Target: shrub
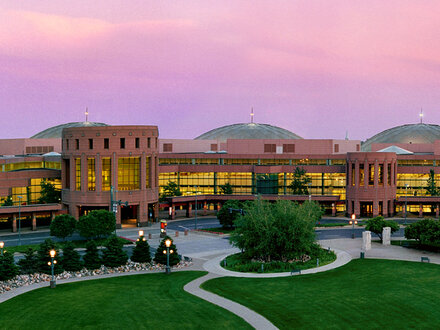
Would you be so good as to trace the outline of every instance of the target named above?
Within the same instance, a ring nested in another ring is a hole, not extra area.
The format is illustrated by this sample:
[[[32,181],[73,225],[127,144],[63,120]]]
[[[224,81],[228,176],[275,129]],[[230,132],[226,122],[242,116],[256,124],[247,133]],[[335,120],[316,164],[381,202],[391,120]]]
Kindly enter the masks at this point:
[[[64,245],[63,252],[62,263],[62,267],[67,271],[78,271],[82,269],[82,264],[80,256],[78,252],[74,250],[74,245],[70,242],[69,242]]]
[[[106,236],[110,235],[115,229],[115,217],[113,213],[106,210],[93,210],[88,214],[80,217],[77,226],[80,235],[86,238],[90,238]]]
[[[62,214],[64,215],[59,215],[54,218],[50,225],[50,235],[59,238],[64,239],[69,236],[70,236],[74,233],[76,225],[76,219],[70,215],[66,214]]]
[[[414,223],[410,225],[405,228],[405,237],[408,239],[414,239],[421,243],[440,243],[440,222],[432,219],[424,219]]]
[[[13,253],[7,252],[9,251],[4,251],[3,255],[0,255],[0,281],[3,281],[11,279],[15,277],[19,272],[19,268],[15,265]]]
[[[38,258],[33,249],[32,248],[28,248],[24,254],[24,258],[19,260],[18,263],[21,273],[26,274],[32,274],[37,272],[38,270]]]
[[[84,266],[88,269],[97,269],[101,267],[102,263],[102,261],[98,251],[96,243],[92,240],[87,243],[86,248],[86,253],[83,258],[84,262]]]
[[[180,260],[177,251],[177,249],[173,241],[169,236],[165,236],[157,249],[155,254],[154,261],[159,264],[166,265],[167,263],[167,255],[163,252],[167,250],[166,249],[165,241],[168,239],[171,240],[170,251],[171,252],[172,249],[173,253],[170,253],[169,257],[169,266],[173,266],[179,263]]]
[[[392,228],[391,229],[391,234],[399,230],[399,225],[394,221],[388,220],[384,220],[383,216],[379,216],[368,220],[365,229],[366,231],[370,231],[376,234],[380,239],[382,242],[382,236],[383,228],[388,227]]]
[[[253,258],[269,262],[273,260],[285,260],[294,259],[304,254],[311,254],[315,241],[315,236],[314,225],[320,218],[323,212],[317,203],[307,201],[300,205],[289,201],[284,201],[280,200],[273,204],[266,201],[257,200],[245,206],[247,212],[235,222],[236,230],[231,235],[230,240],[233,245],[241,249],[246,258],[251,259]]]
[[[234,211],[231,212],[230,209],[242,209],[243,206],[241,202],[236,200],[229,200],[225,202],[220,210],[217,214],[217,218],[218,218],[221,225],[225,228],[230,227],[228,228],[232,228],[234,224],[234,221],[240,217],[241,216],[240,212]]]
[[[103,253],[103,264],[108,267],[116,267],[127,264],[128,257],[126,253],[122,249],[123,244],[114,236],[108,240],[107,245],[106,243],[106,248]]]
[[[132,253],[131,260],[134,262],[147,263],[151,262],[151,258],[150,249],[149,245],[144,236],[141,236],[137,241]]]
[[[57,274],[61,273],[63,270],[60,262],[59,251],[55,243],[51,239],[47,239],[42,243],[40,245],[37,253],[38,261],[38,271],[47,274],[51,274],[51,268],[48,264],[51,260],[50,254],[50,250],[55,249],[56,253],[55,259],[57,262],[54,267],[54,273]]]

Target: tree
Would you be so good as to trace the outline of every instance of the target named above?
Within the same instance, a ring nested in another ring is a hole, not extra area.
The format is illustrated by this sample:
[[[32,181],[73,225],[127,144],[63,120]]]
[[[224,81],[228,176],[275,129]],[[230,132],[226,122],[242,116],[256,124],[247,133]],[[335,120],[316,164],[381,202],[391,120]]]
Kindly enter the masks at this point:
[[[62,267],[67,271],[77,271],[81,270],[83,266],[81,260],[79,253],[75,251],[73,243],[69,242],[64,245],[63,252],[62,263]]]
[[[431,169],[429,175],[429,177],[427,183],[427,187],[426,189],[428,194],[432,196],[438,196],[440,192],[439,188],[436,185],[435,175],[434,170]]]
[[[15,277],[19,272],[19,268],[15,265],[13,253],[11,253],[8,251],[4,251],[3,255],[0,255],[0,281],[3,281],[11,279]]]
[[[19,260],[18,263],[21,273],[26,274],[32,274],[37,272],[38,270],[38,258],[33,249],[32,248],[28,248],[25,252],[24,254],[24,258]]]
[[[179,187],[175,182],[169,181],[168,184],[163,187],[163,192],[161,196],[161,200],[164,200],[166,197],[181,196],[182,194]]]
[[[440,222],[432,219],[423,219],[407,226],[405,229],[405,237],[408,239],[414,239],[421,243],[440,243]]]
[[[13,206],[13,202],[11,194],[10,196],[9,194],[6,198],[2,199],[2,205],[0,206]]]
[[[126,253],[122,249],[123,244],[120,242],[116,236],[112,236],[108,241],[105,247],[106,248],[103,253],[103,264],[107,267],[118,267],[127,263],[128,257]]]
[[[84,262],[84,266],[88,269],[92,270],[93,269],[97,269],[101,267],[102,263],[102,261],[98,251],[96,243],[92,240],[93,241],[89,241],[86,245],[86,253],[83,257]]]
[[[370,231],[376,234],[380,239],[382,242],[382,236],[383,228],[388,227],[392,228],[391,229],[391,234],[399,230],[399,225],[394,221],[386,220],[381,216],[379,216],[368,220],[365,229],[366,231]]]
[[[56,251],[55,259],[57,262],[54,267],[54,273],[57,274],[61,273],[63,271],[60,261],[59,263],[60,258],[59,251],[55,243],[51,239],[47,239],[42,243],[40,245],[37,253],[38,261],[38,271],[47,274],[51,274],[51,267],[47,263],[51,261],[50,252],[52,249]]]
[[[166,251],[166,247],[165,242],[167,239],[171,240],[169,260],[169,266],[173,266],[179,263],[180,261],[177,251],[177,249],[170,236],[165,236],[161,242],[160,242],[159,246],[156,251],[154,259],[155,262],[159,264],[166,265],[167,263],[167,255],[162,251]],[[173,251],[173,253],[170,252]]]
[[[234,225],[234,221],[240,217],[241,215],[240,211],[236,211],[243,208],[243,206],[241,202],[236,200],[228,200],[223,204],[222,208],[218,211],[217,216],[221,225],[225,228],[232,228]],[[235,209],[233,210],[230,209]]]
[[[64,215],[59,215],[54,218],[50,225],[50,235],[65,240],[66,236],[70,236],[74,233],[76,225],[77,222],[75,218],[70,215],[66,214],[62,214]]]
[[[222,194],[228,195],[232,195],[233,193],[233,189],[232,185],[228,182],[224,184],[219,186],[220,192]]]
[[[311,178],[306,176],[306,170],[302,168],[296,167],[293,174],[293,180],[289,186],[289,187],[292,191],[293,196],[294,195],[308,195],[309,193],[308,188],[308,184],[311,183]]]
[[[40,184],[41,188],[40,197],[37,201],[42,204],[47,203],[60,203],[61,199],[61,191],[55,187],[55,185],[45,179],[43,179]]]
[[[106,210],[100,209],[102,210],[92,210],[88,215],[81,216],[77,224],[77,228],[79,232],[82,237],[89,238],[107,236],[114,232],[115,228],[115,217],[113,213]]]
[[[151,258],[150,249],[149,245],[144,236],[141,236],[136,242],[136,246],[133,250],[132,255],[130,259],[134,262],[144,263],[148,263],[151,262]]]
[[[241,249],[245,258],[250,259],[257,259],[269,262],[275,260],[285,261],[299,257],[305,254],[312,254],[316,251],[315,234],[314,228],[315,224],[320,218],[322,214],[322,210],[318,204],[314,202],[306,202],[300,205],[287,200],[279,200],[272,204],[267,201],[256,200],[246,206],[246,213],[235,222],[236,228],[235,232],[231,234],[230,240],[233,245]]]

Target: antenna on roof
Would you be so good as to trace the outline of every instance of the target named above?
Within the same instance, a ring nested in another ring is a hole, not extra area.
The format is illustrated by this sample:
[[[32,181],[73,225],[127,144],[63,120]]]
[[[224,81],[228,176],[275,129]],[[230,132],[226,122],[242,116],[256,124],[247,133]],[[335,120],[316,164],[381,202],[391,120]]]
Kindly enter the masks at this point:
[[[348,135],[348,130],[346,130],[346,133],[345,140],[349,140]]]
[[[86,106],[85,117],[85,122],[88,122],[88,116],[89,114],[88,109]]]
[[[423,110],[422,107],[419,115],[420,117],[420,123],[423,123]]]
[[[253,106],[251,109],[251,115],[250,113],[251,119],[251,123],[253,123],[254,114],[253,110]]]

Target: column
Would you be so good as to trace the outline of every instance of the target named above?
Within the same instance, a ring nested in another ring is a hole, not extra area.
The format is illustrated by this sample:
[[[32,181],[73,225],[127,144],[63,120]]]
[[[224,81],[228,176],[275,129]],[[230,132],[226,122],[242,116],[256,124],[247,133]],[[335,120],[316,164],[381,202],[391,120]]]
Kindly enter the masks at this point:
[[[219,201],[217,204],[217,212],[221,210],[221,204]]]
[[[389,176],[388,169],[388,161],[386,160],[385,159],[383,165],[384,171],[383,175],[384,187],[387,186],[388,186],[388,174]]]
[[[191,216],[192,218],[192,203],[190,202],[188,202],[187,205],[186,217],[190,218]]]
[[[140,168],[140,190],[146,190],[146,176],[147,178],[146,169],[146,156],[145,152],[143,152],[140,158],[140,163],[141,161]]]
[[[347,186],[352,186],[352,164],[353,164],[351,160],[350,163],[349,161],[347,165],[348,167],[348,175]]]
[[[435,206],[436,218],[440,217],[439,216],[439,205],[437,202]]]
[[[379,207],[378,203],[379,204],[377,199],[376,197],[373,201],[373,217],[377,217],[379,214]],[[376,178],[375,181],[376,183]]]
[[[360,181],[359,163],[359,162],[356,158],[355,163],[355,186],[358,187],[359,187]]]
[[[95,181],[96,185],[95,190],[97,193],[101,193],[102,191],[102,163],[101,158],[99,153],[98,153],[95,158]]]
[[[76,189],[76,179],[75,162],[75,158],[72,156],[69,157],[70,167],[70,189],[71,191],[75,191]]]
[[[334,203],[332,203],[332,216],[335,217],[336,215],[336,204]]]
[[[81,158],[81,192],[83,192],[83,193],[88,191],[88,165],[87,156],[83,153],[80,158]]]
[[[360,202],[356,200],[354,202],[354,213],[358,219],[360,216]]]
[[[204,216],[207,215],[207,203],[205,200],[203,203],[203,213],[202,213]]]
[[[37,230],[36,217],[35,213],[32,213],[32,231],[33,231]]]
[[[17,232],[17,217],[14,213],[13,217],[12,226],[12,232],[15,232],[13,233]]]
[[[422,218],[423,216],[423,206],[421,203],[419,206],[419,218]]]
[[[369,164],[367,160],[365,160],[364,163],[364,187],[367,188],[368,188],[369,184]]]
[[[117,207],[117,211],[115,215],[116,219],[116,228],[118,229],[122,228],[121,217],[121,207],[119,204]]]

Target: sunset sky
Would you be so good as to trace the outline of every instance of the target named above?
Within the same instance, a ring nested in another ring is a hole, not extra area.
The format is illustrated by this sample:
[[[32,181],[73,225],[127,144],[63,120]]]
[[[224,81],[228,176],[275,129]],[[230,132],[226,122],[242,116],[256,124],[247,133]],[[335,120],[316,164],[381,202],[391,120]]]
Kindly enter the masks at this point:
[[[220,126],[249,121],[251,106],[255,112],[255,122],[271,124],[288,129],[305,138],[344,138],[347,130],[350,139],[365,139],[385,129],[400,125],[418,122],[420,109],[424,111],[424,122],[440,125],[440,2],[399,0],[295,1],[214,1],[78,0],[72,1],[56,0],[1,0],[0,5],[0,98],[1,122],[0,138],[19,138],[28,137],[46,128],[63,123],[84,120],[84,110],[88,107],[90,120],[114,125],[143,124],[158,125],[162,138],[193,138],[206,131]]]

